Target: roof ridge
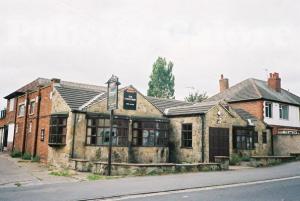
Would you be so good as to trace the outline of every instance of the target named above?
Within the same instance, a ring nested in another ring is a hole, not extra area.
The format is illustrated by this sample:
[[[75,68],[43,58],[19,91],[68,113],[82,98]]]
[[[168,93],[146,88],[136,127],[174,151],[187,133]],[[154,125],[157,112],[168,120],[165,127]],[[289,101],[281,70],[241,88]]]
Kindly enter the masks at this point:
[[[254,88],[258,94],[261,99],[263,97],[256,84],[254,80],[254,78],[250,78],[252,84]]]

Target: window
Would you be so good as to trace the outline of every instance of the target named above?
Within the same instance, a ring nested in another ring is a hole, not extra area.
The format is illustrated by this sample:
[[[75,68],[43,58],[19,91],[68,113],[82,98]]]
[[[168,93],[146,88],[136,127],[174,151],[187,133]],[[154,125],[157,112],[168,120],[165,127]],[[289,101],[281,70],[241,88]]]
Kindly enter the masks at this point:
[[[35,101],[31,101],[29,107],[29,114],[34,114],[35,108]]]
[[[271,102],[266,102],[265,105],[265,116],[269,118],[272,118],[273,114],[273,106]]]
[[[18,117],[20,117],[24,116],[25,112],[25,104],[21,104],[20,106],[19,104],[18,111]]]
[[[192,148],[192,124],[182,124],[182,145],[180,145],[184,148]]]
[[[40,140],[43,142],[45,138],[45,129],[41,129],[41,133]]]
[[[233,148],[240,150],[251,150],[255,148],[254,143],[256,143],[258,140],[256,136],[256,133],[252,127],[235,127],[233,130]]]
[[[284,119],[287,120],[289,119],[289,106],[287,105],[280,104],[279,109],[280,119]]]
[[[110,129],[110,119],[102,117],[103,118],[88,118],[87,121],[87,133],[86,144],[89,145],[109,145]],[[116,146],[127,146],[128,144],[128,127],[129,121],[126,119],[115,119],[114,121],[112,135],[112,144]]]
[[[263,140],[263,144],[267,144],[267,133],[265,132],[263,132],[262,136]]]
[[[15,133],[18,134],[18,124],[16,124],[16,128]]]
[[[9,100],[9,112],[14,111],[15,99],[13,98]]]
[[[50,122],[50,130],[49,141],[49,145],[65,145],[66,141],[66,132],[67,120],[67,116],[65,115],[57,116],[52,116]]]
[[[135,146],[168,146],[168,139],[169,123],[165,122],[149,121],[135,120],[133,123],[133,134],[132,145]]]

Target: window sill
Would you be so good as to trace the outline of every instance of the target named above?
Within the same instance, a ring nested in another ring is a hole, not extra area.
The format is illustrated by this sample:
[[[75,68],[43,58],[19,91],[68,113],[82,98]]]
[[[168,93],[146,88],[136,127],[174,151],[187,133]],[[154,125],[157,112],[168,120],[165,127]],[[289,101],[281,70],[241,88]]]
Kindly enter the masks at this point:
[[[193,149],[193,147],[180,147],[180,149]]]

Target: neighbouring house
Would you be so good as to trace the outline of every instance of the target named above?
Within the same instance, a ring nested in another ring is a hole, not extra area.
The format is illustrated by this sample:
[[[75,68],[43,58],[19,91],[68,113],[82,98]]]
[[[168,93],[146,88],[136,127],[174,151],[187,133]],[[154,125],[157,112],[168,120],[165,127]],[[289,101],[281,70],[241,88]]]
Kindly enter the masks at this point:
[[[271,73],[267,81],[260,80],[251,78],[243,81],[229,88],[229,80],[224,78],[222,74],[220,81],[220,93],[217,94],[208,99],[207,101],[223,100],[229,103],[231,107],[238,111],[242,110],[250,114],[257,119],[263,122],[267,125],[267,128],[271,129],[273,135],[263,134],[263,141],[267,142],[271,141],[272,145],[272,153],[275,155],[290,155],[290,153],[300,153],[300,97],[287,90],[283,89],[281,86],[281,79],[278,73]],[[236,141],[243,143],[245,138],[240,138],[236,137]],[[251,134],[247,133],[246,136]]]

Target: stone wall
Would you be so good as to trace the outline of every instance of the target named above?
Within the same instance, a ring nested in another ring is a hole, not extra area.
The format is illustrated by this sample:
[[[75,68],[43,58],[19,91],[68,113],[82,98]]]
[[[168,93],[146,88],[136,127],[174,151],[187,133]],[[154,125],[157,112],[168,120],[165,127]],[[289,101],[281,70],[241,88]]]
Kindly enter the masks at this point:
[[[282,135],[276,134],[278,135],[274,135],[274,155],[279,156],[289,156],[291,152],[292,153],[300,153],[300,135],[291,135],[285,134],[287,135]]]
[[[178,117],[170,118],[170,128],[171,126],[170,133],[169,141],[170,147],[170,162],[181,163],[197,163],[201,161],[201,125],[200,120],[201,122],[200,116],[194,116],[190,117]],[[181,136],[182,124],[186,124],[191,122],[192,126],[192,148],[183,148],[181,144]]]

